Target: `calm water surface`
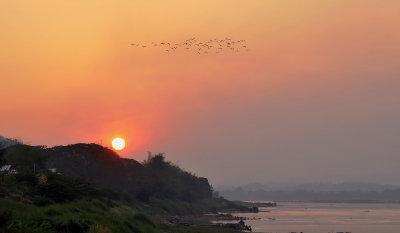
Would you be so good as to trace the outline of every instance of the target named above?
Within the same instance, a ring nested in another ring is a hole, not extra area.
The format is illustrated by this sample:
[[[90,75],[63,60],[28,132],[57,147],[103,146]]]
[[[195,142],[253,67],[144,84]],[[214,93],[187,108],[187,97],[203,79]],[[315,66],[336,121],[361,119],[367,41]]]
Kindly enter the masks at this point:
[[[318,203],[282,202],[276,207],[261,208],[260,210],[271,212],[248,213],[233,214],[249,218],[262,218],[259,220],[246,220],[246,225],[251,225],[254,232],[263,232],[284,233],[291,232],[316,233],[341,232],[364,233],[400,233],[400,204],[382,203]]]

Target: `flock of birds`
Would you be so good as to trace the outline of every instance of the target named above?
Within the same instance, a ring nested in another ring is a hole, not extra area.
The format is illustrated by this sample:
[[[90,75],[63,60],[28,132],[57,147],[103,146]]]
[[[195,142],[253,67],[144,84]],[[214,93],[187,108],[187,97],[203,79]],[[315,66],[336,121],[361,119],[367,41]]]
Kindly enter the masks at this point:
[[[152,42],[150,44],[132,43],[130,44],[131,46],[144,49],[147,48],[156,47],[161,48],[167,53],[176,52],[178,49],[182,49],[193,52],[200,55],[201,54],[221,53],[225,51],[235,52],[237,53],[243,51],[249,51],[249,50],[246,44],[246,40],[234,40],[230,38],[220,39],[213,39],[206,41],[200,41],[193,37],[188,39],[181,43],[159,42],[160,43]]]

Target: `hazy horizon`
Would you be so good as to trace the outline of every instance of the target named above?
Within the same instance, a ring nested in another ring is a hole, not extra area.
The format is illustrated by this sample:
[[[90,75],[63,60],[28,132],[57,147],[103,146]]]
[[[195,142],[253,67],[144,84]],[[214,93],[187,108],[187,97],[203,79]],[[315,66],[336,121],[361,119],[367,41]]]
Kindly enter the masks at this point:
[[[40,4],[25,0],[1,2],[0,73],[1,93],[0,136],[20,139],[32,145],[63,145],[81,142],[87,143],[94,142],[110,147],[111,139],[117,136],[126,138],[126,148],[117,154],[140,161],[147,159],[147,152],[165,152],[168,160],[197,175],[207,177],[214,186],[252,183],[365,182],[400,185],[400,105],[400,34],[398,29],[400,2],[392,0],[382,2],[370,1],[255,1],[247,2],[218,1],[184,2],[176,0],[156,3],[147,1],[44,1]],[[246,41],[249,52],[198,55],[180,50],[175,53],[165,53],[155,48],[135,49],[130,44],[168,41],[179,43],[191,37],[204,41],[216,38],[229,38]]]

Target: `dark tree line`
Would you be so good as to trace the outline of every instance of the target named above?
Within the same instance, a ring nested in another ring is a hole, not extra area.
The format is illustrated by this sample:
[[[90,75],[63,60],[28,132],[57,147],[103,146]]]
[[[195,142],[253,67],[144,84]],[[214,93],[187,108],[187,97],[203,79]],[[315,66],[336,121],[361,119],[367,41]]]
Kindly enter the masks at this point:
[[[103,195],[123,200],[148,202],[154,199],[193,202],[212,198],[213,189],[206,178],[198,177],[165,160],[164,154],[151,155],[142,164],[132,159],[120,158],[114,151],[95,144],[76,144],[72,145],[50,148],[21,145],[14,146],[4,151],[0,157],[1,164],[10,164],[18,170],[19,181],[28,183],[35,187],[35,194],[59,202],[66,200],[71,200],[85,196],[94,196]],[[36,183],[42,173],[46,178],[45,182]],[[56,168],[58,174],[52,173],[48,168]]]
[[[148,201],[152,197],[160,199],[167,199],[187,201],[188,202],[195,201],[212,197],[212,188],[207,179],[205,178],[200,178],[190,173],[183,170],[177,166],[169,162],[165,161],[165,158],[163,154],[159,154],[154,156],[149,156],[149,159],[144,162],[144,174],[139,183],[140,191],[138,197],[144,201]]]

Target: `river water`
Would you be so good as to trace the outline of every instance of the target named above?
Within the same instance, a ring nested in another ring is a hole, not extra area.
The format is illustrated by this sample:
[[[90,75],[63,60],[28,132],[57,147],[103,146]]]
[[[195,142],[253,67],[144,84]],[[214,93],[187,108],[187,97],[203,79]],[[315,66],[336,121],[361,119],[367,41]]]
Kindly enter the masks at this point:
[[[280,202],[277,207],[260,208],[260,211],[267,211],[269,212],[249,213],[237,213],[232,215],[250,218],[255,218],[258,220],[246,220],[246,225],[251,225],[254,232],[283,233],[291,232],[316,233],[332,233],[341,232],[364,233],[400,233],[400,203],[318,203],[296,202]]]

